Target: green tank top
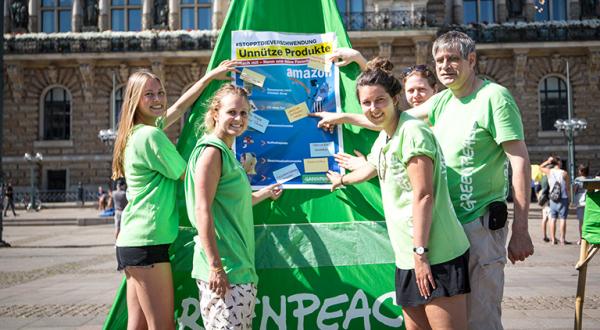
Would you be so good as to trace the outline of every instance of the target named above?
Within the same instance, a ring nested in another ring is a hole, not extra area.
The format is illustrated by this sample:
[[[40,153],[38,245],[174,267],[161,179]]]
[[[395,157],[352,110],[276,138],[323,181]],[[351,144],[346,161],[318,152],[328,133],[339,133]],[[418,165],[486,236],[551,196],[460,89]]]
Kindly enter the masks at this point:
[[[194,174],[198,160],[208,145],[220,149],[222,157],[222,164],[221,175],[211,209],[215,227],[218,252],[230,283],[234,284],[249,283],[258,283],[258,278],[255,268],[255,249],[254,228],[252,208],[252,191],[246,173],[233,153],[225,143],[214,135],[204,135],[197,143],[190,156],[184,186],[188,216],[193,227],[197,229],[195,214],[195,189]],[[192,277],[201,280],[208,281],[210,267],[201,243],[196,235],[194,251]]]

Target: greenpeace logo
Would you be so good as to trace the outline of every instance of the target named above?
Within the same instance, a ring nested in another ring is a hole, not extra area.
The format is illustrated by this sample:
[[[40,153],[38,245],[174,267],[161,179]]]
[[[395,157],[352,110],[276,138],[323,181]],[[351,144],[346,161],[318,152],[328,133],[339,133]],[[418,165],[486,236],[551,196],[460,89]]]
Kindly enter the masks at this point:
[[[328,178],[324,175],[302,175],[302,183],[311,184],[318,184],[329,183],[329,182]]]
[[[403,323],[403,316],[390,315],[389,307],[383,305],[386,300],[395,301],[395,291],[385,293],[378,297],[371,303],[363,290],[358,289],[351,298],[347,293],[331,297],[320,297],[311,293],[299,293],[288,296],[282,295],[272,302],[269,296],[257,297],[257,307],[253,322],[258,325],[258,329],[287,329],[289,324],[297,324],[298,329],[348,329],[351,324],[360,324],[362,329],[368,329],[372,327],[399,328]],[[203,329],[199,305],[199,301],[193,297],[189,297],[182,300],[181,305],[182,313],[178,319],[179,329]]]
[[[460,157],[461,176],[460,183],[460,207],[467,211],[473,210],[477,202],[473,197],[473,182],[472,175],[475,151],[473,147],[475,144],[475,135],[478,123],[474,122],[468,137],[464,142],[462,151]]]

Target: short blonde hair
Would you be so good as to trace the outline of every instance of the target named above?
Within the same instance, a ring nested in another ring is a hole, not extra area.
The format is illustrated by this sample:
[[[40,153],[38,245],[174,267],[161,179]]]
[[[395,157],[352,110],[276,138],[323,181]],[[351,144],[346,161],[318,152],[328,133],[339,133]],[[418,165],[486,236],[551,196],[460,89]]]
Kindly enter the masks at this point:
[[[204,119],[200,129],[207,133],[211,133],[215,130],[216,123],[213,117],[213,114],[218,113],[222,106],[222,99],[226,96],[231,94],[236,95],[243,97],[249,104],[248,97],[248,92],[244,88],[238,87],[230,83],[228,83],[220,87],[215,93],[204,115]]]

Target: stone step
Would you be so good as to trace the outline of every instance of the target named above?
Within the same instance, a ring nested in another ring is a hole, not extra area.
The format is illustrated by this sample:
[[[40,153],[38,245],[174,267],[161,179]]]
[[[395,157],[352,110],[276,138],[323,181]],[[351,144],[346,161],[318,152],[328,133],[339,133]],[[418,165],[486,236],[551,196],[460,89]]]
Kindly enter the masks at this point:
[[[20,218],[16,218],[4,219],[3,224],[5,226],[44,226],[42,225],[51,226],[67,225],[76,226],[101,225],[114,223],[114,217],[84,217],[62,218],[40,219],[34,219]]]

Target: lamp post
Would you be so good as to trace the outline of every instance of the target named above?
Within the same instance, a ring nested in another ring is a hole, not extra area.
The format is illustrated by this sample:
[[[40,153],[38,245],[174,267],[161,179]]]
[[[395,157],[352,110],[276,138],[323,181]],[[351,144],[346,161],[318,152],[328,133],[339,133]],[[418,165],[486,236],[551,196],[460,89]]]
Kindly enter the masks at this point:
[[[109,151],[112,150],[116,137],[117,136],[116,131],[111,128],[107,129],[104,129],[100,130],[98,134],[98,138],[108,147]],[[110,191],[111,189],[112,191],[112,180],[109,175],[108,187]]]
[[[567,140],[568,151],[569,169],[569,175],[571,179],[571,187],[574,183],[575,173],[575,160],[574,153],[575,155],[574,144],[574,137],[576,132],[581,131],[587,128],[587,121],[584,119],[571,118],[571,119],[564,120],[560,119],[556,120],[554,125],[558,132],[562,132]]]
[[[98,138],[106,145],[110,147],[112,147],[116,138],[116,133],[113,129],[109,128],[110,129],[104,129],[100,130],[98,134]]]
[[[34,155],[32,155],[29,153],[25,153],[24,156],[24,160],[31,164],[30,169],[31,182],[30,203],[30,209],[37,210],[35,194],[35,187],[34,180],[35,182],[34,173],[34,167],[36,163],[41,163],[43,160],[43,155],[39,152]]]

